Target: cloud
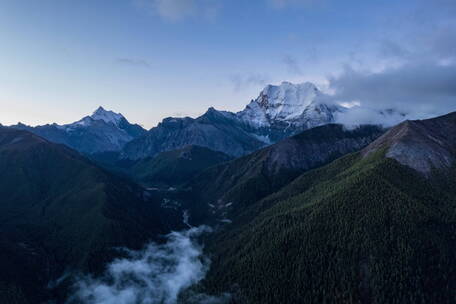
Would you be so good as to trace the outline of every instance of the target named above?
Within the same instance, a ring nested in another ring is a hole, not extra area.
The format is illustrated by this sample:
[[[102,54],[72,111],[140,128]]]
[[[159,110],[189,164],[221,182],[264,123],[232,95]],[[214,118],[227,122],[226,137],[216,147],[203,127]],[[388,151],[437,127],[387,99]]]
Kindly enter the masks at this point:
[[[410,56],[410,52],[403,46],[393,40],[389,39],[385,39],[380,42],[379,49],[379,53],[382,57],[391,58],[395,58],[393,59],[399,58],[401,59],[406,58]]]
[[[450,25],[450,24],[442,26],[434,33],[430,37],[426,42],[430,46],[432,53],[433,53],[440,57],[447,58],[456,58],[456,22]]]
[[[340,103],[358,102],[359,106],[353,107],[338,117],[339,121],[345,124],[356,123],[380,123],[386,125],[392,125],[405,119],[423,119],[448,113],[456,110],[456,19],[453,14],[456,10],[456,0],[436,0],[434,1],[417,1],[415,6],[410,8],[407,15],[401,15],[387,20],[384,25],[382,35],[374,46],[377,53],[373,66],[377,65],[377,72],[357,70],[352,67],[357,65],[353,57],[350,63],[350,67],[346,68],[341,75],[329,79],[331,92],[334,92],[333,99]],[[355,55],[362,55],[361,51],[356,51]]]
[[[253,86],[262,86],[266,85],[269,81],[269,77],[267,75],[255,73],[251,73],[251,74],[244,75],[240,74],[234,74],[230,76],[230,80],[233,85],[233,89],[237,92],[250,87]]]
[[[268,0],[268,3],[274,8],[282,9],[288,6],[295,5],[310,5],[315,3],[317,1],[315,0]]]
[[[143,303],[156,304],[197,303],[218,304],[227,302],[230,296],[226,294],[218,297],[186,291],[191,287],[201,281],[205,276],[209,268],[209,260],[203,256],[202,247],[196,242],[196,238],[205,232],[211,231],[207,226],[200,226],[181,232],[172,232],[167,237],[167,242],[163,244],[150,243],[142,250],[137,251],[125,250],[128,257],[116,260],[109,265],[103,277],[99,278],[94,278],[90,276],[81,277],[76,286],[76,292],[68,303],[100,304],[130,304]],[[185,299],[181,299],[184,292]]]
[[[146,60],[142,59],[128,58],[117,58],[116,60],[115,58],[115,63],[122,65],[125,65],[137,67],[151,68],[151,67],[150,63]]]
[[[348,68],[340,76],[330,78],[330,87],[333,92],[332,99],[339,103],[348,103],[356,101],[361,107],[355,107],[346,113],[346,116],[342,115],[340,119],[345,123],[361,121],[382,121],[386,124],[391,124],[405,118],[414,119],[427,118],[448,113],[456,110],[456,65],[440,65],[436,63],[423,63],[408,64],[395,68],[389,68],[377,73],[357,71]],[[386,109],[391,113],[385,113]]]
[[[290,55],[285,55],[283,58],[283,62],[290,73],[297,75],[301,75],[303,74],[298,62],[296,58]]]
[[[408,10],[409,14],[395,17],[384,24],[382,37],[377,39],[380,42],[373,46],[378,55],[376,63],[380,63],[377,72],[356,70],[351,67],[356,66],[353,58],[349,67],[345,69],[341,75],[329,78],[330,90],[335,94],[331,97],[338,103],[350,103],[357,102],[360,106],[354,106],[342,114],[338,115],[338,121],[345,124],[379,123],[389,127],[405,119],[424,119],[456,111],[456,22],[453,15],[456,10],[456,1],[450,0],[437,0],[435,1],[417,1],[415,6]],[[355,55],[362,54],[359,50]]]
[[[202,17],[209,20],[214,20],[217,16],[221,4],[220,0],[136,0],[139,6],[147,9],[156,15],[167,21],[175,22],[192,17]]]
[[[427,61],[433,60],[437,62],[441,60],[456,59],[456,22],[451,23],[438,24],[405,33],[400,34],[398,38],[388,38],[380,41],[378,51],[380,58],[389,59],[398,59],[403,63],[409,63]]]
[[[335,122],[345,125],[349,128],[353,128],[358,126],[367,124],[374,125],[381,125],[385,127],[390,127],[395,125],[403,121],[408,118],[405,114],[392,110],[380,110],[363,106],[354,106],[341,113],[337,113],[335,117]]]
[[[407,15],[401,15],[387,20],[383,26],[383,37],[379,39],[379,50],[380,59],[387,59],[402,60],[402,63],[409,63],[421,61],[428,61],[432,59],[436,61],[445,60],[456,59],[456,18],[454,17],[456,12],[456,1],[452,0],[435,0],[433,1],[417,1],[415,6],[411,7]]]

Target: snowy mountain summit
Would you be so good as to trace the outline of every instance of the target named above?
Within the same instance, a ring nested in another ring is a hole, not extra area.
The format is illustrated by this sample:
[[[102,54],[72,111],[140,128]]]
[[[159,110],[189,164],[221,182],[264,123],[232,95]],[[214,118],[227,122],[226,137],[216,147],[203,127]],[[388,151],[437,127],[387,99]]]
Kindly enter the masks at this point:
[[[106,122],[107,123],[112,123],[116,125],[118,125],[121,120],[125,119],[123,115],[119,113],[116,113],[112,111],[106,110],[101,106],[90,116],[90,117],[95,120],[102,120]]]
[[[126,144],[122,154],[123,158],[138,159],[153,156],[161,152],[181,148],[187,145],[198,145],[236,157],[252,152],[310,128],[336,122],[337,113],[345,111],[345,108],[335,104],[312,83],[293,84],[289,82],[283,82],[279,85],[268,85],[260,93],[258,97],[247,105],[244,110],[237,113],[219,111],[210,107],[207,112],[196,118],[166,118],[156,127],[149,130],[147,134]]]
[[[100,106],[92,115],[86,116],[75,122],[62,125],[55,124],[32,127],[20,124],[12,127],[29,131],[45,138],[53,142],[64,144],[84,154],[91,154],[110,151],[120,151],[126,143],[146,133],[146,131],[139,125],[129,123],[123,115],[107,110]]]
[[[111,124],[115,126],[119,126],[122,121],[126,121],[125,117],[121,114],[109,110],[105,110],[101,105],[97,110],[94,111],[92,115],[85,117],[78,121],[64,126],[70,129],[70,130],[75,127],[82,126],[88,126],[92,125],[95,121],[103,121],[104,123]]]
[[[336,121],[334,115],[344,109],[337,105],[325,103],[325,95],[313,84],[309,82],[298,84],[293,84],[289,82],[283,82],[279,85],[269,85],[264,88],[256,99],[251,101],[243,111],[237,113],[238,117],[245,122],[253,127],[270,127],[276,125],[287,125],[305,129],[329,123]]]

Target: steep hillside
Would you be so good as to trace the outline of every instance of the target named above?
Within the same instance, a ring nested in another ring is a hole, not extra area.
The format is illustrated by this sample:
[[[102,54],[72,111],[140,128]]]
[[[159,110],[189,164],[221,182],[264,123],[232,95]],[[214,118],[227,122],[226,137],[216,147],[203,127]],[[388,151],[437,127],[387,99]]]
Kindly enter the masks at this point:
[[[176,186],[188,181],[197,174],[206,169],[217,164],[231,160],[231,157],[221,152],[218,152],[202,147],[191,145],[181,149],[159,153],[156,157],[152,158],[143,159],[135,163],[133,167],[127,171],[139,182],[150,187],[155,186]]]
[[[456,159],[456,112],[432,119],[411,121],[404,122],[395,127],[385,134],[377,141],[365,149],[363,153],[366,156],[381,149],[387,149],[386,156],[393,159],[422,173],[429,174],[435,169],[449,168],[453,165]]]
[[[140,187],[113,176],[95,166],[74,151],[62,145],[53,144],[29,132],[0,127],[0,222],[1,230],[0,243],[0,299],[19,297],[34,299],[29,303],[40,303],[49,297],[52,290],[45,287],[67,271],[79,270],[88,271],[100,271],[104,263],[113,257],[115,246],[138,247],[158,234],[166,232],[179,215],[162,209],[154,202],[145,200],[143,191]]]
[[[434,185],[412,170],[378,153],[361,160],[359,155],[352,155],[341,159],[323,168],[306,173],[280,192],[250,207],[261,214],[251,222],[235,221],[227,232],[221,235],[215,243],[212,273],[208,281],[210,288],[221,290],[239,284],[241,297],[256,303],[281,303],[294,302],[319,303],[453,303],[456,284],[456,259],[453,253],[456,249],[456,197],[455,170],[449,177],[451,183]]]
[[[357,151],[366,146],[382,134],[384,130],[375,126],[364,126],[351,130],[346,130],[340,125],[331,124],[314,128],[248,155],[211,168],[198,175],[188,185],[195,195],[194,202],[210,204],[219,212],[228,214],[233,213],[237,214],[248,205],[276,191],[294,179],[301,173],[329,162],[345,154]]]
[[[213,253],[213,264],[206,285],[210,291],[230,289],[237,297],[236,302],[273,303],[453,303],[455,299],[456,281],[456,238],[456,166],[435,167],[431,174],[422,171],[420,162],[428,162],[430,158],[415,158],[414,166],[405,165],[389,155],[401,143],[403,153],[415,153],[417,143],[423,144],[422,138],[428,139],[425,145],[431,155],[444,152],[452,156],[453,135],[436,147],[433,140],[453,131],[452,115],[419,122],[409,122],[391,130],[362,151],[341,158],[323,167],[304,173],[279,191],[248,206],[213,241],[208,251]],[[420,126],[418,130],[410,131],[410,124]],[[408,136],[396,136],[402,133]]]

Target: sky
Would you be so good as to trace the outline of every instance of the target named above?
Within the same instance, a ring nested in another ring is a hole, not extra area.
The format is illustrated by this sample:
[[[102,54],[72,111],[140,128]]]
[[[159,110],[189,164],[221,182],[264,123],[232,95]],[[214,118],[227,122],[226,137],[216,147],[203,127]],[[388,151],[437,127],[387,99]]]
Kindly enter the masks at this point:
[[[277,84],[283,81],[299,82],[310,81],[343,102],[359,102],[370,108],[397,108],[400,112],[415,111],[419,117],[456,109],[456,0],[383,0],[379,1],[343,0],[78,0],[0,0],[0,123],[7,125],[20,122],[32,125],[51,123],[69,123],[91,113],[99,106],[124,114],[128,120],[150,129],[167,116],[198,116],[212,106],[219,110],[239,111],[269,83]]]

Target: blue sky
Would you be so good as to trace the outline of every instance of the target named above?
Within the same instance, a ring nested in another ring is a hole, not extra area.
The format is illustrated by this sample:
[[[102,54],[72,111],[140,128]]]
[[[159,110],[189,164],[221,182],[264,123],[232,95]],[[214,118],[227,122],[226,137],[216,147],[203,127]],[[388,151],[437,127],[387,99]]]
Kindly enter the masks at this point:
[[[100,105],[124,114],[129,120],[150,128],[167,116],[196,116],[203,113],[209,107],[234,111],[240,110],[268,83],[312,81],[323,88],[330,86],[331,80],[347,73],[347,69],[358,71],[380,71],[424,60],[431,54],[451,63],[454,57],[453,41],[445,36],[453,33],[454,1],[388,0],[378,1],[328,0],[106,0],[0,0],[0,123],[8,125],[19,121],[33,125],[55,122],[64,123],[72,122],[93,111]],[[429,45],[428,39],[443,36],[436,44],[440,47],[425,52]]]

